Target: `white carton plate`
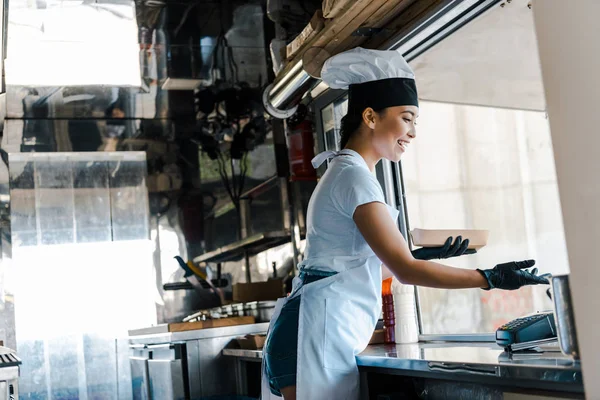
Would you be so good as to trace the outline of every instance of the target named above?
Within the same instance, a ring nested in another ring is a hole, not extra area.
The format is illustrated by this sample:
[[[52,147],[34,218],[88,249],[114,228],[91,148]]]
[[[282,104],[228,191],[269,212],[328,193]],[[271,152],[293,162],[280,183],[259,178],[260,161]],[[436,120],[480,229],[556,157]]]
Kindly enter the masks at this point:
[[[458,236],[462,236],[462,240],[469,239],[469,249],[474,249],[478,250],[486,245],[489,237],[489,230],[472,230],[462,229],[440,230],[435,230],[415,229],[411,231],[411,236],[413,244],[420,247],[438,247],[443,246],[448,237],[453,237],[453,241]]]

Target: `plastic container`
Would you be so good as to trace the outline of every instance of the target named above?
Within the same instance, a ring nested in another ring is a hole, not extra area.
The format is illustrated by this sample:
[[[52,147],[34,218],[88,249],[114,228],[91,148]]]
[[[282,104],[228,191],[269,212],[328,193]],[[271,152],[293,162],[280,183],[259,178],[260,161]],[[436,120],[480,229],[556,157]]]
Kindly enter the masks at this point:
[[[401,283],[394,277],[391,285],[391,289],[393,297],[393,306],[395,314],[395,342],[400,344],[405,343],[417,343],[419,339],[418,336],[418,330],[415,297],[415,289],[413,285],[405,285]]]

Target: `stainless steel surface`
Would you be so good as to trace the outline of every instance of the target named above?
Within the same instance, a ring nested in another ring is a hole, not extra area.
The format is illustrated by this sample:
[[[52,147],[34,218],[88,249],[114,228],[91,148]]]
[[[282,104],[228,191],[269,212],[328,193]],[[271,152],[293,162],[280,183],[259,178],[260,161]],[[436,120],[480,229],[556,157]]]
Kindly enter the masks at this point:
[[[6,97],[8,118],[1,146],[9,152],[50,151],[102,151],[108,148],[129,149],[137,144],[149,153],[148,164],[175,173],[170,182],[175,185],[182,176],[197,188],[199,174],[196,145],[187,146],[188,152],[173,154],[174,143],[191,143],[178,134],[187,130],[181,126],[196,118],[192,92],[169,92],[162,89],[167,78],[192,77],[233,81],[232,71],[220,60],[216,37],[224,34],[231,49],[230,54],[239,66],[236,79],[257,87],[262,86],[267,75],[266,52],[264,45],[262,6],[258,3],[244,4],[225,2],[196,2],[184,13],[187,4],[156,1],[108,0],[101,3],[76,4],[37,2],[17,1],[9,5],[17,11],[11,13],[11,48],[22,54],[24,48],[32,50],[24,53],[38,53],[28,46],[19,46],[19,42],[45,37],[62,49],[90,39],[102,42],[105,50],[102,57],[83,58],[75,52],[49,51],[46,63],[29,63],[24,67],[39,69],[40,74],[32,74],[24,78],[36,79],[50,76],[48,66],[66,57],[78,65],[83,64],[76,75],[85,81],[81,84],[64,87],[47,82],[39,84],[17,83],[9,73],[6,79],[9,84]],[[163,293],[162,286],[171,276],[169,269],[173,254],[178,254],[187,260],[188,256],[202,253],[204,240],[188,226],[184,232],[179,228],[181,201],[173,201],[172,213],[161,218],[161,236],[164,252],[156,248],[154,261],[163,260],[162,266],[157,263],[145,271],[156,276],[157,313],[138,313],[152,316],[157,314],[159,322],[171,322],[200,308],[198,296],[186,291]],[[133,60],[143,87],[125,87],[98,81],[99,77],[89,66],[99,66],[103,62],[122,73],[125,62],[123,55]],[[263,173],[272,160],[268,142],[255,151],[262,156],[248,156],[252,171]],[[51,32],[48,23],[62,27],[55,34],[60,35],[73,30],[78,39],[62,42]],[[219,192],[220,182],[209,189],[202,180],[203,192]],[[12,301],[7,301],[4,313],[12,320]],[[168,193],[173,199],[181,197],[176,186]],[[173,29],[180,22],[184,25],[178,35],[173,35]],[[14,327],[5,331],[12,344]],[[155,164],[150,154],[158,154],[161,161]],[[177,159],[185,159],[189,169],[178,164]],[[148,185],[156,181],[156,175],[149,174]],[[118,33],[127,24],[127,37]],[[248,174],[248,182],[256,180],[254,173]],[[117,53],[120,59],[116,63],[110,61]],[[222,4],[223,18],[216,17]],[[179,252],[175,252],[176,242],[179,242]],[[211,73],[213,65],[220,70]],[[88,43],[88,50],[97,47]],[[110,23],[97,22],[110,19]]]
[[[130,336],[129,341],[130,345],[134,345],[138,344],[146,345],[194,340],[199,340],[227,336],[242,336],[247,334],[264,333],[268,330],[268,323],[262,323],[258,324],[252,324],[215,328],[170,333],[168,332],[152,334],[147,334],[136,336]]]
[[[549,338],[527,342],[523,342],[510,345],[510,350],[514,352],[523,350],[532,349],[542,346],[552,345],[557,343],[557,337],[552,337],[554,338]]]
[[[184,318],[182,322],[190,322],[203,321],[209,319],[216,319],[230,317],[247,316],[251,316],[255,318],[256,323],[269,322],[274,311],[275,301],[261,301],[259,302],[254,302],[230,304],[211,309],[202,310],[192,314]]]
[[[234,369],[236,378],[236,393],[239,395],[245,395],[247,392],[247,370],[245,366],[244,360],[236,357],[234,366],[235,365]]]
[[[238,395],[248,395],[248,384],[247,367],[246,362],[261,363],[262,361],[262,350],[245,350],[241,349],[225,348],[222,353],[222,356],[232,358],[235,362],[236,390]]]
[[[135,355],[150,351],[156,352],[153,357],[170,360],[184,354],[184,348],[186,357],[179,360],[186,365],[189,398],[193,399],[219,395],[234,395],[238,376],[232,372],[236,369],[237,360],[225,356],[223,350],[237,337],[252,333],[265,333],[269,324],[258,324],[200,330],[169,334],[164,334],[130,337],[130,346]],[[165,367],[161,364],[165,374],[177,380],[177,375],[167,371]],[[157,398],[162,400],[163,396]],[[181,349],[180,351],[172,349]]]
[[[257,322],[262,323],[270,321],[274,312],[276,301],[261,301],[259,302],[252,302],[244,304],[244,314],[247,316],[253,316]]]
[[[405,239],[406,241],[410,243],[408,236],[408,221],[405,215],[407,215],[406,210],[405,191],[404,186],[402,180],[402,166],[401,162],[393,164],[392,170],[398,194],[398,210],[400,211],[400,215],[398,221],[400,231]]]
[[[244,304],[242,303],[238,303],[240,304],[233,304],[231,305],[232,311],[232,316],[235,317],[240,316],[244,316]]]
[[[554,312],[558,335],[560,348],[563,353],[578,358],[579,352],[576,328],[575,324],[573,307],[569,282],[569,275],[555,276],[551,279],[552,288],[552,297],[554,304]]]
[[[393,176],[392,163],[388,160],[384,159],[378,164],[381,166],[382,176],[383,181],[382,186],[384,190],[385,197],[387,204],[398,210],[398,205],[396,199],[396,194]]]
[[[130,346],[130,362],[132,374],[132,398],[137,399],[178,399],[189,398],[186,394],[190,392],[185,386],[184,371],[187,371],[187,358],[183,357],[186,353],[186,345],[179,343],[163,343],[147,346]]]
[[[225,336],[206,340],[198,340],[199,354],[198,362],[201,379],[200,378],[201,391],[198,397],[222,394],[234,394],[234,390],[236,383],[236,377],[233,371],[235,363],[233,359],[223,356],[222,351],[231,341],[235,339],[235,336]]]
[[[99,396],[99,392],[108,397],[131,398],[131,382],[128,355],[119,351],[119,337],[129,324],[149,325],[156,317],[152,285],[152,254],[148,223],[149,219],[146,180],[146,153],[72,152],[65,154],[42,152],[10,153],[11,193],[11,224],[13,264],[18,270],[22,266],[29,268],[42,259],[45,267],[33,273],[41,279],[16,286],[15,298],[22,300],[21,307],[16,306],[17,344],[27,362],[23,363],[20,390],[23,397],[49,398],[59,390],[67,390],[75,396]],[[89,271],[95,270],[93,284],[73,285],[71,270],[82,265],[82,256]],[[44,301],[35,301],[37,294],[41,295]],[[38,326],[52,326],[51,332]]]
[[[407,208],[405,190],[402,172],[402,163],[401,161],[395,164],[394,173],[396,185],[396,189],[398,192],[400,214],[398,220],[399,228],[408,245],[410,250],[412,251],[412,242],[409,238],[408,233],[410,230],[410,226],[408,218],[408,212]],[[419,341],[426,341],[422,334],[423,330],[423,315],[421,311],[420,303],[419,287],[415,285],[414,290],[419,337]]]
[[[164,303],[164,306],[160,308],[159,313],[160,316],[159,321],[161,323],[178,322],[195,311],[205,306],[202,302],[203,298],[199,296],[198,292],[192,288],[188,289],[175,291],[171,290],[162,290],[162,299]],[[162,278],[161,280],[156,287],[162,288]]]
[[[525,381],[529,384],[536,381],[541,381],[540,388],[544,384],[560,384],[570,391],[577,392],[582,392],[583,388],[581,368],[579,361],[556,352],[548,353],[517,353],[509,354],[505,352],[495,344],[487,343],[442,343],[436,344],[421,343],[404,345],[382,345],[370,346],[356,358],[360,368],[369,368],[380,371],[391,370],[403,370],[421,373],[425,375],[436,373],[445,373],[475,375],[485,375],[504,380],[511,379],[511,386],[516,386],[519,381]]]
[[[290,242],[290,233],[283,231],[277,231],[275,232],[266,232],[253,235],[247,238],[196,257],[192,260],[196,263],[211,262],[221,262],[234,260],[238,260],[243,257],[245,252],[253,255],[272,247]]]
[[[495,334],[423,334],[419,335],[419,342],[485,342],[495,342]]]
[[[310,89],[317,80],[306,73],[303,69],[302,63],[300,60],[292,70],[289,75],[290,79],[284,84],[282,81],[275,84],[269,93],[271,100],[271,104],[278,109],[288,109],[292,106],[294,101],[298,101],[306,91]]]
[[[227,348],[223,350],[223,355],[229,356],[249,359],[254,360],[262,360],[263,356],[262,350],[251,350],[241,349]]]
[[[431,14],[423,17],[401,30],[397,36],[393,37],[381,46],[382,49],[400,49],[403,55],[409,60],[420,54],[484,12],[490,7],[500,2],[499,0],[448,0],[441,3],[440,7]],[[277,118],[287,118],[286,114],[279,110],[285,110],[296,104],[303,93],[318,85],[322,81],[311,77],[302,69],[302,64],[299,60],[285,77],[263,94],[263,102],[269,114]],[[410,11],[411,7],[406,10]]]
[[[302,62],[300,59],[282,79],[274,84],[267,87],[263,93],[263,103],[267,112],[274,117],[282,119],[287,118],[295,112],[297,105],[305,93],[317,84],[319,80],[312,77],[303,70]]]
[[[254,181],[249,184],[253,187],[247,191],[243,197],[248,199],[247,206],[248,212],[244,212],[245,228],[249,236],[240,239],[239,230],[231,228],[239,223],[236,209],[231,201],[223,202],[212,211],[208,213],[205,231],[206,243],[203,254],[194,254],[198,260],[216,262],[234,261],[245,260],[247,251],[249,257],[290,241],[289,235],[290,231],[290,196],[286,178],[271,175],[271,172],[275,173],[281,161],[277,154],[281,152],[281,148],[277,143],[285,143],[285,135],[282,142],[278,142],[278,134],[274,134],[274,142],[269,151],[273,151],[273,146],[278,149],[275,153],[276,164],[269,164],[268,171],[261,167],[256,169],[266,171],[263,175],[268,175],[265,180],[258,182]],[[272,161],[263,154],[263,160],[251,160],[253,165],[266,163]],[[262,268],[253,267],[251,259],[252,279],[256,279],[256,272]],[[236,279],[245,278],[229,270]],[[266,235],[264,237],[256,236],[262,234]],[[285,155],[287,163],[287,151]],[[226,266],[231,267],[232,263]]]
[[[537,353],[533,352],[508,354],[494,343],[418,343],[401,345],[371,345],[357,356],[357,363],[361,370],[402,375],[403,371],[408,375],[446,379],[479,380],[482,376],[502,381],[510,380],[510,386],[528,385],[532,387],[558,389],[570,392],[583,393],[583,387],[581,367],[580,362],[557,352],[549,352]],[[259,361],[262,357],[262,350],[224,349],[223,354],[228,356],[241,358],[250,361]]]
[[[264,106],[267,113],[276,118],[281,119],[285,119],[291,117],[295,113],[297,109],[297,105],[289,109],[285,110],[280,110],[271,105],[269,98],[269,94],[273,88],[273,84],[269,84],[263,92],[262,97],[263,106]]]
[[[202,376],[200,364],[197,360],[201,357],[199,341],[197,340],[190,341],[186,341],[186,357],[188,376],[189,393],[192,398],[197,397],[202,390]]]
[[[148,359],[142,356],[138,357],[134,356],[130,358],[130,362],[132,385],[132,395],[134,400],[150,400],[148,366]]]
[[[6,117],[6,93],[0,93],[0,130],[3,130],[5,117]],[[0,69],[1,71],[1,66]]]
[[[459,0],[457,1],[446,1],[432,14],[427,16],[424,20],[420,21],[419,26],[408,35],[403,32],[400,33],[400,37],[396,37],[389,40],[384,46],[391,49],[399,50],[409,61],[425,51],[472,20],[486,11],[495,4],[500,3],[500,0]]]
[[[182,366],[181,360],[156,360],[152,359],[148,361],[148,367],[150,382],[150,394],[152,399],[171,400],[184,400],[186,396],[184,386]]]

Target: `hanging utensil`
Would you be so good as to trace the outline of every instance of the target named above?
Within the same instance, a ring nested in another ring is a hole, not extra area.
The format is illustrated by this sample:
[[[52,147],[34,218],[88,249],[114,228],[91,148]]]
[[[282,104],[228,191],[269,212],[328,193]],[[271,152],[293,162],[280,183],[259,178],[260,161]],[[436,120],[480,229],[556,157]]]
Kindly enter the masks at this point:
[[[222,291],[216,288],[208,277],[191,262],[185,263],[183,259],[179,256],[175,256],[175,258],[181,267],[185,272],[184,276],[189,283],[198,291],[201,293],[208,288],[219,300],[219,304],[224,304],[225,300]]]

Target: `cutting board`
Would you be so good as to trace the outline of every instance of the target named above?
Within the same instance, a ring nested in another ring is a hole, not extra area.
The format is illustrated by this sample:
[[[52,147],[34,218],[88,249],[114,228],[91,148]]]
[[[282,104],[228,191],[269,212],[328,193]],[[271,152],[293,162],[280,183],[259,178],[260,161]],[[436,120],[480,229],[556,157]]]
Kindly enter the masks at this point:
[[[192,322],[174,323],[168,324],[169,332],[181,332],[185,331],[205,329],[239,325],[254,324],[255,322],[255,317],[251,316],[245,316],[241,317],[234,317]]]

